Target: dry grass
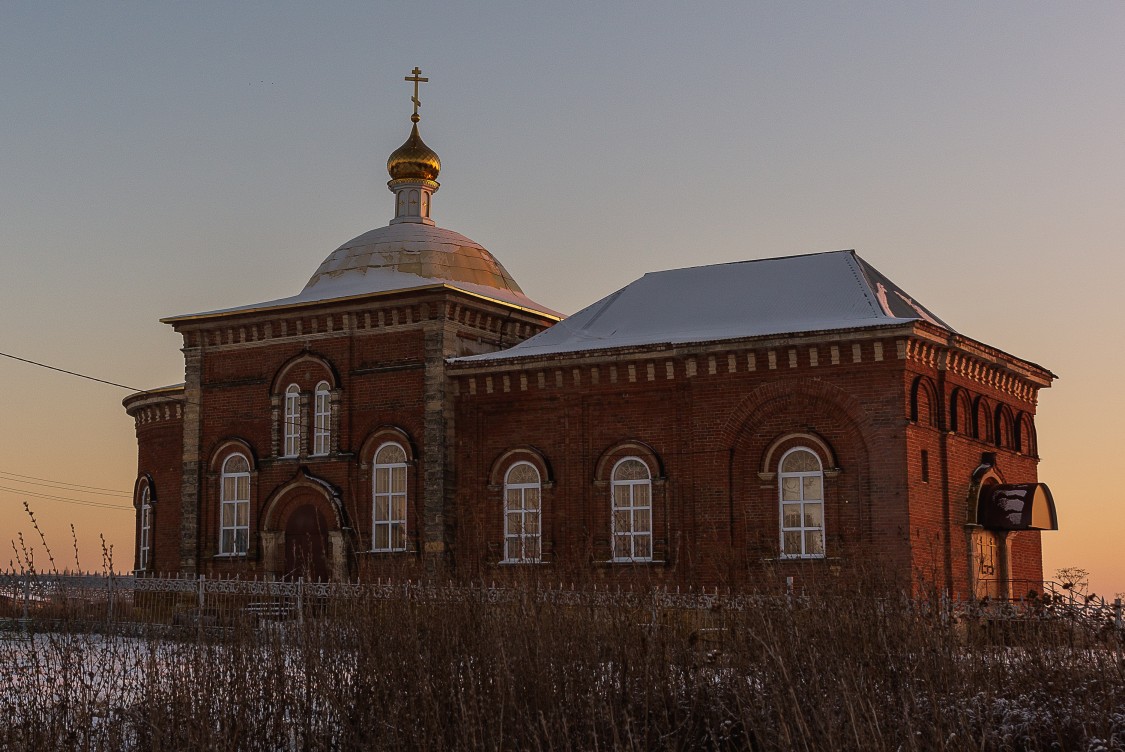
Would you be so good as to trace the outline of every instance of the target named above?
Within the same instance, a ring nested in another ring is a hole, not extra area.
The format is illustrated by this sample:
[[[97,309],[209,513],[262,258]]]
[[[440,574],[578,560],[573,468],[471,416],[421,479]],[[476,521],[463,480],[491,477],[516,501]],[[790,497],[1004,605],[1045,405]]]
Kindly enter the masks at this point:
[[[919,601],[905,599],[875,582],[762,599],[758,608],[698,612],[652,606],[582,607],[546,603],[533,596],[535,583],[527,583],[527,596],[501,605],[476,597],[432,599],[356,598],[330,604],[306,602],[302,619],[277,622],[232,621],[218,629],[186,628],[131,637],[89,631],[89,619],[66,618],[36,636],[0,640],[0,750],[79,749],[233,749],[246,750],[393,749],[582,750],[619,749],[1092,750],[1125,748],[1125,666],[1118,637],[1091,635],[1058,622],[953,623]]]

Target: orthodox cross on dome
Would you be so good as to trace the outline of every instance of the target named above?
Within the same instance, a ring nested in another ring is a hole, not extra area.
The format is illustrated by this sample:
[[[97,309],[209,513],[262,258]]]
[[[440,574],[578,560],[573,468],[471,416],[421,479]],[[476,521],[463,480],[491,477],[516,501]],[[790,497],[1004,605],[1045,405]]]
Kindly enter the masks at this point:
[[[414,110],[410,120],[416,124],[420,119],[417,111],[420,106],[419,91],[419,84],[423,82],[428,82],[430,79],[420,76],[421,72],[420,67],[415,67],[412,71],[413,76],[405,77],[403,80],[414,83],[414,92],[412,98]]]

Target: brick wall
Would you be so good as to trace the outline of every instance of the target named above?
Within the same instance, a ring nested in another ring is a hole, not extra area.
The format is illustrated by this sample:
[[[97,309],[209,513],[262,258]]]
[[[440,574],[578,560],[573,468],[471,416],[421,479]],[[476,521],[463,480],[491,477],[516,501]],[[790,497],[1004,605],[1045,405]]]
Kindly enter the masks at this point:
[[[446,357],[492,350],[525,339],[551,323],[548,318],[444,289],[388,295],[355,304],[328,303],[303,309],[240,313],[175,322],[184,339],[196,411],[159,441],[152,434],[138,434],[142,464],[154,453],[175,454],[181,485],[199,501],[186,500],[184,508],[198,509],[198,520],[167,514],[160,518],[160,535],[181,545],[168,544],[157,565],[163,571],[196,571],[213,576],[279,573],[279,553],[271,549],[270,532],[284,529],[287,515],[304,501],[318,506],[329,528],[343,533],[343,567],[335,574],[347,576],[421,572],[426,548],[440,553],[444,544],[446,491],[444,447],[446,405],[443,390]],[[410,456],[408,506],[409,552],[371,554],[372,503],[371,460],[381,438],[389,436],[406,447]],[[220,473],[223,460],[235,451],[248,455],[252,465],[249,550],[245,557],[219,557]],[[326,455],[314,456],[311,436],[316,385],[325,380],[331,387],[333,446]],[[302,446],[297,457],[284,456],[285,390],[293,383],[301,394]],[[183,452],[185,435],[192,444],[193,452]],[[184,459],[194,452],[198,465]]]
[[[654,347],[511,362],[446,364],[447,357],[498,349],[533,334],[549,321],[445,291],[397,295],[348,310],[335,303],[297,312],[251,313],[179,323],[199,410],[167,422],[137,423],[141,473],[152,473],[160,496],[155,544],[156,568],[217,574],[280,574],[277,544],[288,513],[305,502],[319,506],[341,558],[333,576],[364,577],[445,573],[463,578],[519,577],[547,572],[553,580],[586,579],[712,586],[821,579],[865,572],[964,594],[969,578],[966,496],[983,451],[996,451],[1000,470],[1009,482],[1035,481],[1034,387],[978,356],[962,357],[959,343],[938,352],[924,325],[682,347]],[[797,559],[782,556],[777,466],[787,449],[810,448],[823,469],[824,557]],[[610,477],[615,462],[632,455],[651,469],[652,562],[615,562]],[[529,461],[543,478],[543,566],[512,566],[504,560],[503,474],[513,461]],[[402,443],[408,454],[408,552],[372,554],[372,454],[387,439]],[[232,450],[245,452],[253,464],[248,555],[219,558],[219,467]],[[325,380],[332,390],[333,447],[327,455],[313,456],[310,441],[314,387]],[[1039,534],[1031,532],[1008,536],[1012,580],[1042,579]],[[284,392],[291,383],[302,393],[303,443],[298,458],[284,455]],[[197,445],[184,452],[184,436]]]
[[[969,583],[965,499],[983,451],[996,451],[1007,478],[1015,482],[1034,482],[1036,458],[1031,455],[1035,393],[1024,383],[986,370],[946,373],[902,339],[867,335],[855,340],[822,337],[735,348],[651,348],[603,354],[594,353],[488,366],[456,365],[458,497],[463,500],[458,534],[459,562],[476,577],[503,575],[503,467],[515,447],[534,451],[551,470],[543,507],[544,548],[554,575],[711,585],[755,583],[764,577],[803,578],[876,571],[917,587],[935,586],[964,596]],[[655,564],[611,563],[609,490],[597,467],[624,442],[644,447],[657,458],[661,478],[653,485]],[[825,559],[781,558],[777,462],[788,448],[811,447],[825,464]],[[947,432],[947,393],[957,385],[967,392],[974,411],[989,414],[981,437]],[[1012,582],[1042,578],[1038,532],[1009,535]]]
[[[641,577],[660,582],[713,585],[748,582],[766,570],[797,580],[839,570],[842,560],[909,565],[902,443],[904,428],[901,367],[893,358],[895,342],[875,339],[853,343],[708,352],[641,351],[536,364],[516,370],[462,374],[455,368],[458,385],[456,457],[459,499],[483,499],[483,503],[463,504],[458,540],[459,561],[476,576],[494,576],[503,532],[502,505],[496,464],[513,447],[534,448],[551,468],[553,485],[544,491],[544,533],[553,571],[610,577]],[[607,453],[626,441],[645,446],[659,459],[662,477],[653,488],[657,564],[609,564],[609,488],[596,469]],[[826,560],[780,559],[777,462],[787,448],[809,445],[821,456],[826,469],[825,508]]]
[[[151,483],[152,509],[149,571],[178,571],[180,546],[180,490],[182,474],[182,390],[171,394],[140,395],[129,398],[125,402],[128,413],[134,418],[139,449],[138,454],[137,482],[134,489],[134,506],[139,504],[141,485]],[[139,540],[139,512],[134,518],[135,534]],[[133,566],[137,567],[139,554],[135,548]]]

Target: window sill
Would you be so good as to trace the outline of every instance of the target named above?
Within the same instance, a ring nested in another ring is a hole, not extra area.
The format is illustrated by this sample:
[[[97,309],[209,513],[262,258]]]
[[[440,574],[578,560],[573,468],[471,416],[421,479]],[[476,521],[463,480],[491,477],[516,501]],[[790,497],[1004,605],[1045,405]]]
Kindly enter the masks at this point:
[[[551,562],[541,559],[533,560],[529,559],[527,560],[501,560],[496,562],[496,566],[509,567],[524,565],[529,566],[538,566],[549,565]]]
[[[224,553],[216,554],[211,558],[216,559],[248,559],[248,552],[243,552],[241,553]]]
[[[610,559],[596,562],[595,565],[608,568],[619,567],[660,567],[669,566],[669,561],[660,559]]]

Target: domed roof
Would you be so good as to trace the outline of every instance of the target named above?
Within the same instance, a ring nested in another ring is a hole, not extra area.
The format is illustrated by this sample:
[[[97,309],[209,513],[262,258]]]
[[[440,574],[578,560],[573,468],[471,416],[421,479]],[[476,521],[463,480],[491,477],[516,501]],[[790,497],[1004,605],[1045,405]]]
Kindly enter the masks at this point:
[[[412,180],[426,180],[435,181],[441,169],[441,164],[438,155],[423,142],[419,134],[417,123],[415,121],[407,141],[392,153],[388,159],[387,166],[388,172],[393,180],[407,179]]]
[[[400,223],[374,229],[345,243],[324,260],[298,297],[308,300],[323,299],[412,288],[445,283],[463,290],[540,311],[554,313],[528,298],[505,268],[481,245],[454,231],[429,225],[414,223]]]
[[[379,293],[427,288],[443,285],[558,318],[560,314],[536,303],[527,297],[504,267],[483,247],[459,233],[435,226],[430,216],[430,198],[439,188],[436,179],[440,171],[440,158],[421,140],[418,129],[418,83],[427,81],[416,67],[412,76],[405,79],[415,83],[413,124],[408,140],[390,155],[387,165],[391,179],[387,186],[395,195],[395,218],[386,226],[371,230],[343,244],[324,260],[298,295],[259,304],[192,315],[203,316],[243,310],[307,304]],[[165,319],[175,322],[188,316]]]

